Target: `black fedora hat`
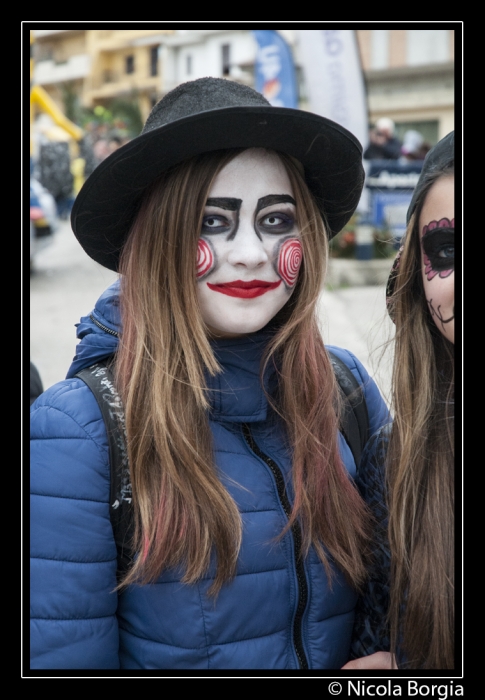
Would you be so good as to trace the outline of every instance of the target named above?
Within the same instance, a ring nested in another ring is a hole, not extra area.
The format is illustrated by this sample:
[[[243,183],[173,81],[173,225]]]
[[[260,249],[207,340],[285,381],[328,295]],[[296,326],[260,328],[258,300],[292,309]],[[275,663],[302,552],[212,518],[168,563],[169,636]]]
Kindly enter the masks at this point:
[[[85,182],[76,199],[71,214],[72,230],[87,254],[100,264],[112,270],[118,270],[119,255],[140,205],[145,189],[158,176],[172,166],[192,156],[218,149],[262,147],[284,152],[298,159],[304,167],[306,182],[329,226],[331,236],[337,234],[349,220],[358,205],[364,181],[361,144],[348,130],[333,121],[312,113],[296,109],[273,107],[261,94],[246,86],[225,79],[208,77],[184,83],[165,95],[153,108],[140,135],[114,152],[99,165]]]

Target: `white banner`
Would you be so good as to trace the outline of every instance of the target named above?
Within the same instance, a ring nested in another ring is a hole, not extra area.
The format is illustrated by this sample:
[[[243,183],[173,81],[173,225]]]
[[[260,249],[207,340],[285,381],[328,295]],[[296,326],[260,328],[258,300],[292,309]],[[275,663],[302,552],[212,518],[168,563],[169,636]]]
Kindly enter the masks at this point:
[[[367,96],[355,30],[337,29],[319,29],[315,30],[295,30],[298,40],[298,53],[308,96],[310,111],[339,123],[355,135],[365,149],[368,144],[369,133]],[[367,209],[365,191],[358,210]]]
[[[345,127],[358,138],[364,149],[367,145],[368,137],[368,121],[367,98],[355,30],[326,29],[316,30],[297,30],[300,59],[309,100],[309,106],[311,111],[331,119]]]

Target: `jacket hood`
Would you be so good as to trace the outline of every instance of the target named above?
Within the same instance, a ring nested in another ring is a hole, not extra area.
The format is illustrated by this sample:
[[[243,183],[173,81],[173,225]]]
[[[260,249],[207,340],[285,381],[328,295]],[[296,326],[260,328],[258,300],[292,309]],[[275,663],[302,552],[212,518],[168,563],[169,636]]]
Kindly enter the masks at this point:
[[[119,332],[121,328],[121,322],[119,306],[120,283],[118,279],[100,296],[92,312],[88,315],[81,318],[80,322],[76,324],[77,330],[76,336],[80,341],[77,346],[75,355],[66,377],[68,379],[73,377],[78,371],[112,355],[117,350],[119,339]]]
[[[268,407],[265,391],[272,392],[275,388],[276,378],[274,367],[268,367],[263,380],[264,390],[260,377],[261,360],[266,346],[274,331],[271,324],[264,329],[243,338],[224,338],[211,341],[212,348],[218,361],[223,368],[223,372],[215,376],[206,375],[206,384],[209,395],[212,417],[231,422],[250,422],[266,420]],[[113,354],[117,350],[121,327],[120,304],[120,281],[116,280],[100,297],[91,313],[81,318],[80,322],[76,324],[78,343],[75,356],[67,374],[67,379],[74,377],[77,372]]]

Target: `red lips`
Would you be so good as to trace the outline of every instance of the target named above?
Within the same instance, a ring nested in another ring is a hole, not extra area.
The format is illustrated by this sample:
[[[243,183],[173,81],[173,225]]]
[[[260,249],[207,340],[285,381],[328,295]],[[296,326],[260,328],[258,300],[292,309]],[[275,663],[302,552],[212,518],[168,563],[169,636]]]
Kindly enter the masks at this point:
[[[270,282],[259,280],[254,280],[246,282],[239,280],[221,284],[215,284],[207,283],[207,285],[211,290],[216,291],[229,296],[250,299],[263,295],[267,292],[277,288],[281,283],[281,279],[275,282]]]

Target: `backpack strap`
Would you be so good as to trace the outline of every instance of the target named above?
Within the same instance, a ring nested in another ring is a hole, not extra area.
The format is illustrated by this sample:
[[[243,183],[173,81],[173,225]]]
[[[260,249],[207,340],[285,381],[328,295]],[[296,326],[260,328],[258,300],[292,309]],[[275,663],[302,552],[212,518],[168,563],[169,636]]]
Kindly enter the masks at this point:
[[[336,355],[332,352],[328,351],[341,393],[343,400],[342,405],[341,430],[351,450],[358,470],[362,452],[369,437],[369,417],[363,389],[348,366]]]
[[[95,396],[104,420],[109,444],[110,476],[110,517],[117,549],[118,565],[118,578],[127,571],[133,560],[130,544],[133,536],[132,491],[126,443],[125,417],[121,399],[116,388],[111,367],[113,355],[87,368],[81,370],[75,375],[85,382]]]

